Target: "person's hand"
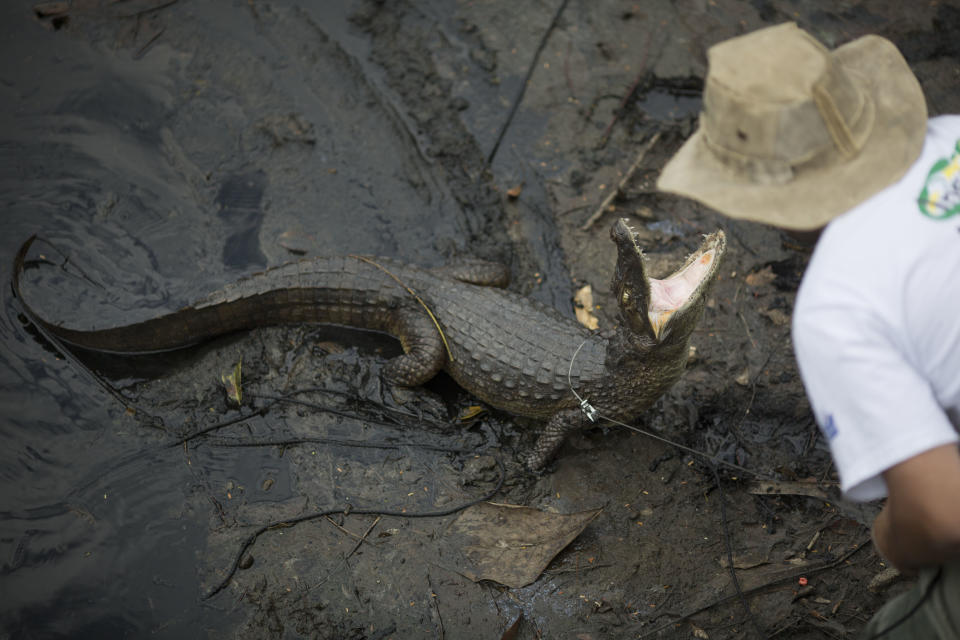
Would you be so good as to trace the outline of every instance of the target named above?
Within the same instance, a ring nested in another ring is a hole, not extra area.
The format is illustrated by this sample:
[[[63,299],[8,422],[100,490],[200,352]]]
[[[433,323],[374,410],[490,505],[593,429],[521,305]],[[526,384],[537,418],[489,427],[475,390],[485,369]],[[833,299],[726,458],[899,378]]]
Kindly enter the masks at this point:
[[[960,491],[960,450],[955,443],[934,448],[890,468],[883,474],[888,490],[888,501],[874,522],[873,537],[877,551],[888,561],[902,572],[913,571],[922,567],[939,565],[960,558],[960,506],[957,501]]]
[[[889,512],[885,505],[874,522],[871,532],[872,541],[876,552],[884,564],[895,569],[904,576],[909,577],[915,575],[916,571],[899,567],[890,560],[887,550],[889,537]]]

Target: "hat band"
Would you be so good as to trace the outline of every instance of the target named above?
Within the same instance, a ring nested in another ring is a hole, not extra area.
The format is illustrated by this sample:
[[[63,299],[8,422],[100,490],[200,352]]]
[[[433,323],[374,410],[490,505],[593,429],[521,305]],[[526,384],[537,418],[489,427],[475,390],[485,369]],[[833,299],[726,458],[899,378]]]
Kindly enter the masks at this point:
[[[860,92],[860,109],[849,118],[845,118],[841,112],[831,94],[822,83],[816,83],[812,88],[812,98],[820,115],[835,146],[845,158],[849,159],[857,155],[868,137],[872,127],[873,105],[869,95],[865,92]],[[855,134],[848,125],[848,120],[851,125],[859,130],[859,135]],[[851,71],[847,71],[848,75],[857,75]]]

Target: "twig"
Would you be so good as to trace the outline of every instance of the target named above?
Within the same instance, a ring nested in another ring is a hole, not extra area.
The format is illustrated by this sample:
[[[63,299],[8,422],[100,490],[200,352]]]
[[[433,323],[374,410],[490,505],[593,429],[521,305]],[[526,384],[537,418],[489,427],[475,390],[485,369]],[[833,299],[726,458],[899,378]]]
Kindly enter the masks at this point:
[[[611,120],[602,135],[599,147],[602,148],[606,145],[613,127],[617,121],[621,112],[622,112],[630,98],[634,95],[640,83],[646,74],[646,65],[649,53],[651,42],[655,31],[652,28],[648,35],[639,67],[640,70],[633,83],[622,98]]]
[[[162,36],[166,28],[165,26],[159,29],[133,54],[132,58],[135,60],[141,59],[148,49]]]
[[[328,515],[324,516],[327,521],[343,533],[348,536],[362,541],[361,537],[348,530],[334,520]]]
[[[587,231],[596,221],[600,219],[612,202],[618,197],[622,195],[627,184],[641,165],[645,156],[660,138],[661,133],[659,130],[650,138],[641,150],[636,159],[619,182],[616,188],[605,198],[601,204],[587,220],[580,227],[580,231]]]
[[[254,417],[264,415],[267,411],[270,404],[250,413],[243,414],[214,424],[181,438],[168,446],[170,448],[184,446],[191,441],[212,432],[247,420]]]
[[[756,396],[758,379],[763,373],[772,358],[777,351],[776,347],[769,352],[766,359],[752,379],[751,384],[751,394],[740,420],[736,426],[732,425],[727,426],[737,441],[738,445],[750,454],[755,456],[755,453],[751,447],[747,445],[740,430],[743,425],[752,408]],[[747,327],[745,318],[742,313],[738,312],[738,314],[743,321],[749,338],[749,328]]]
[[[347,555],[344,559],[346,560],[352,556],[360,546],[362,543],[367,542],[367,538],[372,531],[382,518],[379,514],[376,518],[367,529],[362,536],[360,536],[356,544]]]
[[[825,563],[819,566],[808,567],[743,591],[744,596],[762,592],[767,589],[784,584],[791,583],[801,576],[815,575],[834,568],[842,564],[865,546],[872,540],[868,537],[834,561]],[[638,636],[638,640],[652,637],[657,635],[662,631],[688,619],[698,614],[731,601],[739,596],[735,593],[720,598],[712,602],[680,615],[674,621],[667,623]]]
[[[446,351],[449,361],[454,363],[454,358],[443,330],[439,322],[428,305],[426,304],[414,290],[402,282],[397,276],[375,261],[367,257],[352,254],[347,257],[349,257],[365,262],[379,269],[389,276],[410,294],[424,309],[437,329]]]
[[[421,414],[386,405],[377,401],[357,396],[355,392],[347,392],[321,387],[307,387],[288,391],[285,395],[281,396],[260,393],[256,394],[248,393],[247,398],[254,399],[274,400],[327,411],[325,406],[307,401],[293,399],[293,396],[310,393],[323,393],[342,397],[357,403],[361,402],[365,405],[372,405],[386,414],[390,414],[414,420],[419,423],[437,427],[450,426],[445,423],[434,420],[425,420]],[[392,424],[380,421],[376,423],[388,426],[402,425],[404,423],[398,421]],[[333,410],[328,411],[346,417],[358,417],[357,415],[347,413],[339,414]]]
[[[442,616],[439,608],[438,597],[432,585],[432,581],[428,572],[426,575],[429,591],[428,597],[436,615],[439,627],[439,631],[438,636],[439,640],[444,640],[445,636],[445,631]]]
[[[542,36],[539,44],[535,52],[506,119],[501,127],[496,140],[486,159],[484,169],[488,168],[494,160],[504,137],[513,120],[517,110],[522,101],[533,73],[538,64],[539,58],[569,1],[570,0],[562,0],[554,14],[548,27]]]
[[[748,600],[741,587],[734,563],[731,539],[726,514],[725,497],[718,471],[715,465],[710,465],[712,470],[719,494],[721,522],[722,529],[727,558],[728,568],[737,596],[740,601],[746,617],[756,632],[759,638],[765,637],[756,620],[750,610]]]
[[[239,567],[241,559],[248,549],[252,547],[260,536],[268,531],[293,527],[298,524],[320,518],[325,516],[344,512],[344,508],[331,508],[285,520],[277,521],[261,526],[244,541],[235,557],[231,567],[221,582],[201,598],[206,601],[218,594],[229,584]],[[375,515],[404,518],[420,518],[441,517],[461,511],[481,502],[490,501],[501,489],[506,479],[506,471],[502,460],[495,458],[500,472],[499,478],[495,487],[485,495],[450,508],[424,512],[408,512],[401,510],[391,510],[375,508],[359,509],[350,509],[349,513],[355,515]]]
[[[118,14],[114,17],[121,18],[138,18],[144,15],[162,10],[176,4],[179,0],[166,0],[156,5],[142,9],[137,11],[124,14]]]
[[[748,325],[744,315],[741,311],[737,310],[737,314],[739,318],[742,322],[745,330],[746,335],[754,348],[757,348],[757,343],[752,336],[751,332]]]
[[[463,453],[464,449],[460,447],[446,447],[429,443],[409,442],[392,442],[388,443],[357,440],[320,436],[322,437],[288,438],[253,440],[205,440],[204,444],[211,447],[244,448],[279,447],[284,448],[307,444],[320,444],[358,448],[383,449],[390,449],[394,450],[405,447],[426,451],[433,451],[445,453]]]

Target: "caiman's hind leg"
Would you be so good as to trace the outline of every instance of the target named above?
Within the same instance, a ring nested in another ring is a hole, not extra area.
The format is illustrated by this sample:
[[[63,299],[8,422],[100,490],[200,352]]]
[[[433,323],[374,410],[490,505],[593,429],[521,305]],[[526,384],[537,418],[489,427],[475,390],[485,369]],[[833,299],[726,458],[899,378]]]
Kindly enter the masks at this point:
[[[580,408],[573,408],[559,411],[549,421],[534,445],[534,450],[526,457],[526,466],[533,471],[540,471],[554,455],[570,433],[584,426],[585,417]]]
[[[383,374],[386,381],[391,384],[406,387],[419,386],[432,378],[443,366],[447,359],[447,353],[438,328],[424,309],[404,311],[391,332],[399,338],[405,353],[390,360],[384,367]]]

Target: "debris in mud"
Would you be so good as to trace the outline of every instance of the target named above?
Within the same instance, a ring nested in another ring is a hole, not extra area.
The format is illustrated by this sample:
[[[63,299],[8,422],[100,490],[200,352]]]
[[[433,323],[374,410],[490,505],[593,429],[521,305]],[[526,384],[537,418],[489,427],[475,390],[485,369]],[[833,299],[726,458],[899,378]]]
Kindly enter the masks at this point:
[[[757,288],[766,286],[772,283],[777,277],[770,265],[765,265],[763,268],[749,273],[744,279],[748,286]]]
[[[577,320],[583,325],[592,330],[596,330],[599,326],[599,320],[593,313],[594,308],[592,287],[589,285],[585,285],[578,290],[574,296],[574,307]]]
[[[891,566],[886,568],[871,579],[868,585],[868,590],[875,593],[879,593],[885,591],[896,582],[901,579],[901,574],[896,568]]]
[[[277,244],[296,256],[301,256],[306,255],[317,244],[315,239],[304,233],[290,230],[286,230],[277,237]]]
[[[317,139],[313,124],[297,113],[289,113],[282,115],[273,115],[262,118],[256,124],[256,128],[270,138],[274,147],[280,147],[286,144],[293,143],[301,144],[313,147]]]
[[[516,185],[507,190],[507,197],[511,200],[516,200],[521,195],[523,188],[523,183]]]
[[[520,625],[523,619],[523,612],[521,611],[516,618],[503,633],[500,640],[517,640]]]
[[[66,15],[70,9],[70,4],[67,2],[44,2],[34,5],[33,10],[37,19],[42,21],[47,19],[51,20],[49,24],[55,29],[58,29],[65,25],[67,21]]]
[[[462,573],[473,581],[492,580],[513,588],[519,588],[534,582],[553,558],[582,532],[603,510],[596,509],[569,514],[551,513],[523,506],[499,504],[484,502],[473,506],[463,512],[450,528],[460,543],[469,565]]]
[[[612,206],[615,200],[623,196],[626,187],[634,175],[640,167],[649,151],[654,147],[660,138],[662,132],[654,133],[647,142],[641,149],[633,163],[623,176],[616,187],[601,203],[591,216],[581,225],[580,230],[585,231],[589,230],[597,220],[601,218],[606,211],[613,210]]]
[[[229,374],[221,374],[221,382],[223,383],[228,399],[240,407],[242,400],[241,378],[242,362],[242,358],[234,366]]]
[[[759,480],[748,485],[747,491],[754,495],[793,495],[804,496],[819,499],[825,502],[831,500],[828,494],[822,489],[816,481],[811,479],[803,481],[785,481]]]

